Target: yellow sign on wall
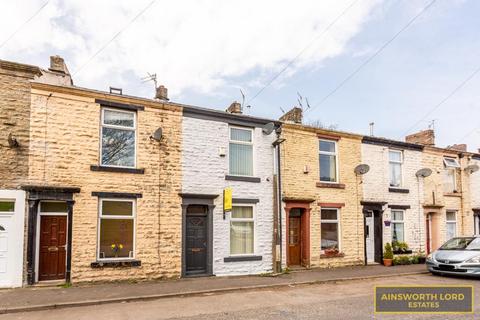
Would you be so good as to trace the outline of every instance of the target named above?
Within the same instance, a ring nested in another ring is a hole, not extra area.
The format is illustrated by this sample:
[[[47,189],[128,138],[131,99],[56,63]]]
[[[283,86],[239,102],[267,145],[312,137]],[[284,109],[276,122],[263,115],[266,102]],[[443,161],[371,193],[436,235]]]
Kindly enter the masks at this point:
[[[224,212],[230,212],[232,209],[232,188],[229,187],[224,189]]]

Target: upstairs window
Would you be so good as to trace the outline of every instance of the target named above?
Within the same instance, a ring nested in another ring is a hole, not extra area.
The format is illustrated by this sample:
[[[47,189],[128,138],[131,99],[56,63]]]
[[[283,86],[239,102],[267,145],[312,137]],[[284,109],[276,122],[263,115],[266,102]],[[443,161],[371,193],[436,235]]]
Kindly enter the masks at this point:
[[[460,165],[457,160],[458,159],[452,158],[444,158],[444,163],[445,169],[443,174],[444,176],[444,181],[443,183],[444,187],[444,191],[448,193],[456,192],[456,172],[459,167],[460,169]]]
[[[403,159],[403,155],[401,151],[390,150],[389,153],[389,160],[390,182],[390,186],[393,187],[401,187],[402,185],[402,171]]]
[[[229,174],[239,176],[253,176],[253,130],[244,128],[230,127],[229,159]]]
[[[127,111],[122,111],[104,108],[102,109],[101,134],[101,165],[105,166],[120,167],[125,167],[132,168],[136,166],[136,113]]]
[[[320,178],[320,182],[338,182],[337,165],[337,141],[319,140],[319,156]]]

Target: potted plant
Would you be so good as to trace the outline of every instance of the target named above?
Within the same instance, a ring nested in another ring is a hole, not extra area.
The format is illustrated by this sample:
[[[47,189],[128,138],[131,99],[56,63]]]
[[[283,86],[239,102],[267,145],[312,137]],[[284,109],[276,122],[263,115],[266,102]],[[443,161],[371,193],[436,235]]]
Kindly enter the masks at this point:
[[[419,264],[425,264],[426,260],[426,256],[424,252],[421,250],[419,250],[416,255],[416,256],[418,260],[417,260]]]
[[[338,254],[339,252],[338,248],[334,246],[333,246],[329,248],[327,248],[325,249],[324,254],[328,256],[333,256]]]
[[[390,243],[386,243],[383,257],[383,264],[388,267],[392,266],[393,257],[393,253],[391,244]]]

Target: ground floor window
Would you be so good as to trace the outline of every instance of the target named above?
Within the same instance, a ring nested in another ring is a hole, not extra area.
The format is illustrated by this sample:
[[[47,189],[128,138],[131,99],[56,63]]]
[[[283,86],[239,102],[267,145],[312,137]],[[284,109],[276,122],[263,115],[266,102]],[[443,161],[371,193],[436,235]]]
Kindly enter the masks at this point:
[[[253,254],[254,252],[254,210],[253,206],[237,206],[233,205],[231,213],[230,226],[230,255]]]
[[[339,250],[339,209],[321,208],[321,250],[323,251],[328,249],[335,250]]]
[[[392,220],[391,218],[392,228],[392,242],[403,242],[405,241],[404,234],[404,211],[402,210],[392,210],[391,215],[392,213]]]
[[[113,200],[107,199],[101,199],[100,203],[99,224],[98,259],[117,259],[134,258],[134,244],[135,222],[135,200],[123,200],[117,199]]]
[[[456,211],[447,211],[446,216],[446,240],[448,240],[456,236]]]

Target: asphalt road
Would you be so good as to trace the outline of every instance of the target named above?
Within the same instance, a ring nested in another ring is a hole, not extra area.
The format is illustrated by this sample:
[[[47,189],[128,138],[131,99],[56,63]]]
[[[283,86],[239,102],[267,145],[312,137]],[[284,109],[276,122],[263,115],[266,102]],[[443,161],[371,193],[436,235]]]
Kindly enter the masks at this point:
[[[111,319],[117,320],[190,319],[201,320],[230,319],[270,319],[274,320],[291,319],[430,319],[475,319],[472,315],[465,316],[457,315],[448,316],[444,315],[373,315],[373,288],[375,284],[427,285],[432,284],[438,285],[473,284],[475,288],[475,300],[480,302],[480,280],[439,277],[425,274],[421,275],[404,276],[371,280],[364,280],[284,288],[272,290],[259,290],[179,298],[173,298],[151,301],[128,303],[121,303],[14,314],[2,315],[0,319],[27,319],[31,320],[82,319],[88,320]],[[476,317],[480,317],[480,306],[477,302],[475,309]]]

